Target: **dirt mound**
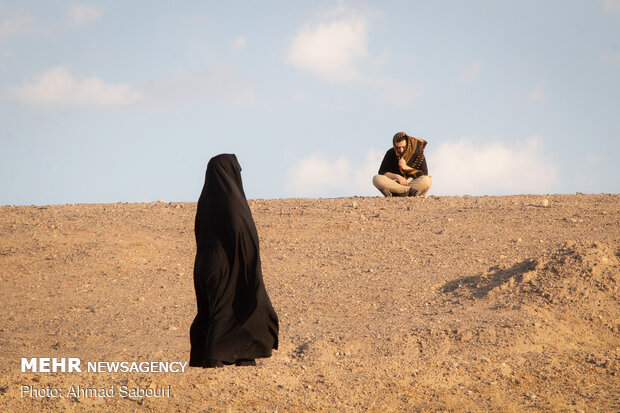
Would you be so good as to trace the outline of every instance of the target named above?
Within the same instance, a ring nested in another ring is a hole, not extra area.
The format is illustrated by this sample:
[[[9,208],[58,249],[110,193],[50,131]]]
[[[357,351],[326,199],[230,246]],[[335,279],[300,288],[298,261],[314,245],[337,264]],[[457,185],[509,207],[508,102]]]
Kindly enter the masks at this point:
[[[492,267],[478,275],[458,280],[445,284],[444,291],[474,299],[484,298],[502,301],[505,305],[529,303],[545,306],[551,306],[563,311],[570,309],[570,313],[588,321],[598,318],[613,332],[620,332],[620,309],[618,293],[618,284],[620,276],[620,252],[611,244],[600,242],[567,242],[558,249],[542,254],[537,258],[526,259],[509,266],[500,264]]]

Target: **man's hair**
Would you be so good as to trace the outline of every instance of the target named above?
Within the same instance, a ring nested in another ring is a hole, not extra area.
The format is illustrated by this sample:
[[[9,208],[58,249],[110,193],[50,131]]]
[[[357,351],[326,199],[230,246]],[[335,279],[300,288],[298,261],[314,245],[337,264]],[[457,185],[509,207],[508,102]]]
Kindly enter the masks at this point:
[[[395,144],[406,139],[407,139],[407,134],[404,132],[399,132],[395,134],[393,138],[393,144]]]

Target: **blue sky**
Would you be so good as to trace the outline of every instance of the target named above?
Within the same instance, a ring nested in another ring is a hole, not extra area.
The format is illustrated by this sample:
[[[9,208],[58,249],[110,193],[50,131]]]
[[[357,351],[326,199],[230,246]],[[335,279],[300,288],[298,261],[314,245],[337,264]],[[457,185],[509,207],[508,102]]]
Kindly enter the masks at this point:
[[[428,195],[481,195],[620,192],[620,167],[616,159],[620,150],[620,0],[502,1],[237,1],[122,1],[89,2],[0,1],[0,205],[108,202],[195,201],[200,192],[208,159],[219,153],[235,153],[240,162],[248,198],[378,196],[371,182],[394,133],[401,131],[428,140],[426,153],[433,186]]]

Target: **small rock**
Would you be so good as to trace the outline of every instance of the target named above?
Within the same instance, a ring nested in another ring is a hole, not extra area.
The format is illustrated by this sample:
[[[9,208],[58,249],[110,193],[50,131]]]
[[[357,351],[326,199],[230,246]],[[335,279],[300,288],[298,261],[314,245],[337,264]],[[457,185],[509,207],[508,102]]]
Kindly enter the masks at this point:
[[[543,199],[541,203],[542,207],[547,207],[549,206],[549,202],[548,199]]]

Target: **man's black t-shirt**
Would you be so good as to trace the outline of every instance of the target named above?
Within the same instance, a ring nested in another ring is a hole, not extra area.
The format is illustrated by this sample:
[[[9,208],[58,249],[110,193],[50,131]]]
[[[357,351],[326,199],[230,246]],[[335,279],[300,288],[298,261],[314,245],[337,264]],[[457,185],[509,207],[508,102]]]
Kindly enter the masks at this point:
[[[386,153],[380,166],[378,173],[381,175],[390,172],[398,175],[402,175],[398,164],[399,160],[393,148],[390,148]],[[424,157],[421,164],[421,173],[416,173],[415,176],[411,175],[415,178],[422,175],[428,175],[428,171],[427,164]]]

